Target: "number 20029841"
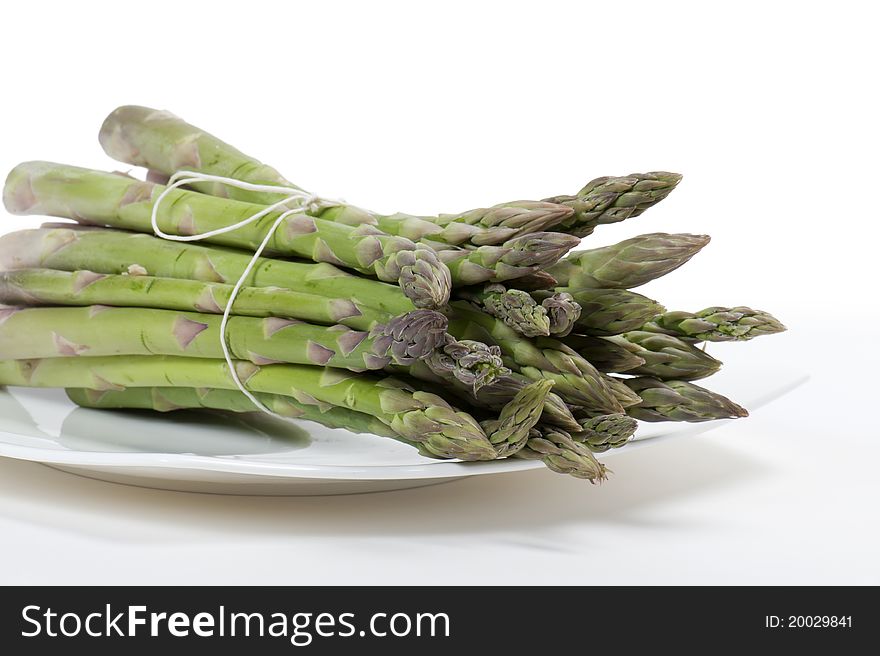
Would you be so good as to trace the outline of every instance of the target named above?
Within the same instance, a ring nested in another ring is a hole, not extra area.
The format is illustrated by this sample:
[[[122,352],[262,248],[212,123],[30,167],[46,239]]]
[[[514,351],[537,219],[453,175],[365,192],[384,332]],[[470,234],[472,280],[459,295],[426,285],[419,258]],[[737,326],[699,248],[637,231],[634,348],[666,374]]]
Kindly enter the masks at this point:
[[[765,617],[765,628],[852,628],[852,616],[800,615],[783,616],[769,615]]]

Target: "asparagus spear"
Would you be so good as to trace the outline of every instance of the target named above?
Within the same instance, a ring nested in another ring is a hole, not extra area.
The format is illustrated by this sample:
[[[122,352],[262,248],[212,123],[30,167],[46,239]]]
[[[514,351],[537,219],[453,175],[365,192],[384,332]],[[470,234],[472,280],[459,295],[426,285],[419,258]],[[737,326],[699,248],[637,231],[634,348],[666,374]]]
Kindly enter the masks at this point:
[[[564,259],[549,267],[547,271],[559,280],[559,285],[575,288],[604,288],[627,289],[639,286],[669,273],[684,264],[709,243],[710,238],[706,235],[652,233],[635,237],[610,246],[571,253]]]
[[[517,278],[509,280],[505,283],[508,288],[513,288],[525,291],[548,290],[554,289],[558,284],[557,279],[542,269]]]
[[[778,333],[786,330],[785,326],[769,313],[742,306],[732,308],[711,307],[695,313],[674,311],[661,314],[645,325],[642,330],[673,335],[689,340],[698,341],[746,341],[758,336]]]
[[[498,377],[508,375],[511,371],[506,368],[501,357],[500,348],[472,340],[457,340],[447,333],[441,345],[424,358],[411,362],[405,372],[414,377],[432,383],[462,385],[473,394],[486,385],[492,385]],[[404,373],[392,368],[392,373]]]
[[[163,387],[133,387],[119,390],[95,390],[79,388],[67,388],[66,392],[71,401],[80,406],[98,409],[136,409],[163,412],[191,409],[210,409],[241,413],[261,411],[244,394],[236,390],[206,389]],[[341,428],[357,433],[366,433],[398,439],[414,446],[418,445],[399,436],[386,425],[373,416],[341,407],[303,403],[289,396],[256,393],[255,397],[265,406],[280,416],[310,420],[332,428]]]
[[[45,268],[72,271],[84,269],[103,274],[120,274],[134,267],[141,274],[162,277],[234,284],[245,270],[251,258],[240,251],[168,241],[144,234],[102,229],[75,230],[59,229],[24,230],[0,236],[0,269]],[[254,287],[281,287],[337,299],[342,295],[360,307],[367,306],[392,315],[402,314],[416,309],[413,303],[395,286],[349,274],[327,263],[312,264],[261,258],[244,283]]]
[[[580,333],[602,336],[618,334],[638,329],[665,310],[655,301],[637,293],[621,289],[585,289],[557,288],[557,292],[566,290],[581,307],[581,313],[575,324],[575,330]],[[535,298],[542,300],[551,296],[551,292],[543,291],[532,292]]]
[[[78,306],[101,305],[163,309],[222,314],[230,299],[233,285],[190,280],[144,276],[101,274],[88,271],[67,272],[48,269],[23,269],[15,271],[0,272],[0,302],[9,305],[63,305]],[[341,324],[357,330],[369,330],[380,323],[388,323],[392,315],[348,299],[334,298],[271,287],[241,287],[231,310],[233,315],[260,317],[283,317],[328,325]]]
[[[255,412],[259,409],[243,394],[233,390],[149,387],[102,391],[70,387],[66,392],[71,401],[83,407],[99,409],[136,409],[166,412],[188,409],[211,409],[234,412]],[[511,455],[524,446],[530,431],[540,418],[543,399],[552,384],[537,382],[523,389],[512,404],[505,407],[498,418],[481,423],[494,446],[499,458]],[[298,401],[292,397],[257,393],[256,397],[262,404],[281,416],[311,420],[331,428],[339,428],[358,433],[367,433],[393,438],[417,447],[421,446],[398,435],[387,426],[373,416],[337,406],[325,407]],[[437,457],[429,452],[424,453],[430,457]]]
[[[557,292],[542,299],[541,306],[546,310],[549,321],[549,333],[557,337],[565,337],[572,331],[581,315],[583,309],[574,299],[572,295],[565,292]]]
[[[574,196],[561,195],[544,200],[548,202],[565,205],[574,209],[574,214],[554,227],[581,237],[588,236],[599,225],[619,222],[631,217],[637,216],[667,196],[675,188],[682,178],[680,174],[659,171],[643,174],[637,173],[621,177],[602,177],[592,180]]]
[[[637,419],[654,422],[667,421],[701,422],[718,419],[746,417],[748,413],[745,409],[723,396],[688,382],[676,380],[662,381],[647,377],[641,377],[622,380],[628,386],[642,398],[642,402],[635,406],[627,408],[627,414]]]
[[[27,359],[80,356],[139,355],[176,355],[205,358],[224,358],[221,343],[221,318],[216,315],[153,309],[93,306],[79,307],[10,308],[0,311],[0,359]],[[443,342],[447,320],[442,314],[428,310],[418,310],[376,326],[369,332],[353,330],[344,326],[324,327],[284,318],[229,317],[224,338],[233,358],[260,364],[280,362],[335,367],[359,371],[381,369],[391,363],[406,365],[430,354]]]
[[[538,233],[553,227],[573,214],[573,210],[567,206],[541,201],[520,200],[458,213],[416,217],[405,214],[377,217],[377,225],[391,234],[398,234],[428,245],[442,247],[448,245],[477,246],[499,244],[505,241],[529,234]],[[342,214],[342,210],[331,208],[330,218],[336,220],[334,215]]]
[[[528,293],[520,290],[506,290],[504,286],[499,284],[492,284],[479,289],[464,289],[457,293],[458,297],[470,301],[487,313],[497,318],[520,334],[530,337],[550,334],[550,321],[547,310],[536,302]]]
[[[101,145],[110,157],[129,164],[146,167],[167,175],[186,170],[232,178],[256,184],[296,187],[276,170],[241,152],[214,136],[167,112],[136,106],[123,106],[111,113],[104,122],[99,135]],[[432,246],[444,247],[471,244],[476,246],[500,244],[519,235],[541,231],[573,215],[573,208],[545,202],[517,201],[461,213],[427,217],[399,214],[384,216],[349,205],[325,209],[320,217],[348,225],[373,225],[387,234],[400,236]],[[267,205],[279,201],[280,195],[244,190],[217,183],[201,183],[194,186],[204,193]]]
[[[437,395],[413,389],[399,380],[349,372],[344,370],[292,364],[255,365],[247,362],[236,362],[236,371],[247,389],[256,392],[291,396],[302,402],[340,406],[372,415],[403,437],[417,443],[437,457],[467,460],[487,460],[496,458],[495,450],[482,429],[473,417],[454,408]],[[237,389],[225,361],[171,356],[134,356],[126,357],[62,358],[0,361],[0,384],[30,387],[54,387],[117,390],[129,387],[177,387]]]
[[[627,372],[646,363],[645,359],[633,352],[632,347],[628,344],[624,346],[606,338],[581,335],[569,335],[564,340],[565,344],[591,363],[601,372]]]
[[[562,233],[540,232],[516,237],[498,246],[485,246],[437,250],[437,254],[440,259],[449,269],[453,283],[457,286],[477,285],[486,282],[502,282],[529,275],[558,260],[579,243],[578,238]]]
[[[498,418],[482,421],[481,425],[494,446],[499,457],[507,457],[522,449],[525,445],[531,430],[540,420],[546,399],[553,385],[552,381],[538,381],[528,385],[518,392],[512,401],[504,406]]]
[[[622,412],[622,407],[594,367],[560,342],[550,338],[538,338],[532,341],[521,336],[502,322],[484,313],[474,309],[466,302],[456,301],[450,304],[450,318],[449,333],[459,339],[473,339],[487,344],[499,346],[507,360],[506,364],[531,380],[553,380],[556,384],[554,389],[566,402],[609,413]]]
[[[636,375],[649,376],[664,380],[672,379],[695,380],[707,377],[717,372],[722,363],[690,343],[673,336],[645,331],[633,331],[605,339],[628,350],[644,360],[644,364],[630,369],[627,373]]]
[[[638,425],[635,419],[624,414],[611,414],[582,419],[580,432],[570,434],[573,439],[582,443],[590,450],[596,453],[600,453],[613,448],[618,448],[627,443],[634,434]]]
[[[548,427],[544,427],[540,430],[533,431],[524,448],[516,452],[515,456],[526,459],[535,459],[542,460],[546,466],[555,472],[571,475],[575,477],[588,480],[592,483],[602,482],[607,479],[607,470],[584,445],[575,442],[569,434],[559,429]]]
[[[605,383],[621,406],[625,408],[639,404],[642,400],[639,396],[623,383],[621,379],[603,373],[599,373]]]
[[[490,384],[475,387],[471,385],[465,377],[459,376],[452,377],[429,364],[437,358],[438,350],[426,359],[418,361],[409,366],[406,371],[415,378],[440,386],[472,406],[500,411],[509,403],[532,381],[521,374],[507,370],[494,376]],[[562,398],[550,391],[544,402],[542,421],[570,431],[580,431],[580,425]],[[463,339],[460,344],[468,341]]]
[[[392,237],[366,226],[356,229],[302,214],[287,216],[268,242],[270,252],[334,264],[398,284],[417,307],[442,307],[448,301],[451,284],[450,274],[433,250],[400,237]],[[124,176],[46,162],[26,162],[13,169],[6,181],[3,197],[7,209],[14,214],[43,214],[138,231],[152,233],[151,216],[154,204],[165,187]],[[157,214],[159,227],[168,234],[191,235],[214,231],[236,224],[266,209],[261,206],[177,189],[170,192]],[[209,236],[206,241],[255,251],[281,213],[269,212],[259,220],[230,232]]]

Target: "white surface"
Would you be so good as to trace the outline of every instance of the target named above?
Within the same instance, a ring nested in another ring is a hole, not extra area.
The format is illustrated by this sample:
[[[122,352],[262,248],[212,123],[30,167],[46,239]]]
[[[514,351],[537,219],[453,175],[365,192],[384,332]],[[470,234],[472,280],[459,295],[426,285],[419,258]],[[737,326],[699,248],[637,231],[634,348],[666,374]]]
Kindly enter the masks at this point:
[[[111,412],[76,407],[60,389],[0,388],[0,456],[35,462],[96,479],[167,490],[224,494],[304,495],[365,493],[412,488],[473,476],[543,469],[542,462],[512,458],[489,462],[452,462],[422,457],[411,447],[384,437],[327,428],[309,421],[287,422],[256,413],[228,417],[209,412],[176,412],[163,415],[140,412]],[[801,386],[807,376],[801,372],[785,370],[784,363],[770,361],[756,371],[733,370],[725,379],[725,391],[755,410]],[[630,444],[603,454],[603,460],[640,446],[704,433],[724,425],[723,421],[696,424],[676,423],[643,423]]]
[[[611,482],[598,488],[543,471],[499,475],[406,492],[331,498],[222,497],[133,489],[86,480],[27,463],[0,461],[0,583],[513,583],[880,583],[878,512],[880,435],[874,414],[878,349],[871,341],[877,321],[878,165],[876,11],[871,3],[741,2],[732,7],[702,3],[456,3],[435,5],[356,3],[247,3],[184,4],[156,3],[104,12],[56,2],[7,8],[0,51],[5,63],[1,134],[3,167],[38,157],[110,169],[95,140],[99,122],[117,104],[136,102],[171,109],[276,165],[308,189],[382,210],[448,211],[516,198],[573,192],[592,176],[665,168],[687,176],[676,192],[641,218],[596,233],[595,245],[652,230],[709,232],[714,242],[687,267],[644,289],[673,308],[745,303],[777,312],[792,332],[724,350],[728,368],[748,368],[772,356],[809,364],[812,382],[754,415],[704,436],[618,455]],[[176,77],[172,57],[217,58],[223,65]],[[278,38],[257,38],[267,23],[280,28]],[[33,225],[6,217],[4,226]]]

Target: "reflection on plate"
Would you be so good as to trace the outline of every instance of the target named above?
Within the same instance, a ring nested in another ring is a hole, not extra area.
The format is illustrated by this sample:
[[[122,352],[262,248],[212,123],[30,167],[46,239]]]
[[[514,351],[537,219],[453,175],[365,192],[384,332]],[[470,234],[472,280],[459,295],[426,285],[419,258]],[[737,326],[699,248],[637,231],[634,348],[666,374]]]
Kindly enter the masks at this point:
[[[269,494],[302,495],[358,493],[419,487],[476,475],[520,471],[544,467],[540,462],[513,459],[468,463],[423,458],[414,449],[386,438],[323,427],[306,421],[292,424],[258,414],[230,416],[204,411],[179,412],[162,415],[144,412],[104,411],[76,408],[60,390],[0,389],[0,456],[43,463],[63,470],[98,479],[164,489],[233,494]],[[807,379],[802,373],[776,370],[758,376],[752,367],[748,379],[738,380],[735,375],[717,376],[725,384],[714,386],[754,410],[795,388]],[[709,430],[726,422],[711,422],[704,424],[642,424],[634,443],[602,455],[603,460],[623,451]]]

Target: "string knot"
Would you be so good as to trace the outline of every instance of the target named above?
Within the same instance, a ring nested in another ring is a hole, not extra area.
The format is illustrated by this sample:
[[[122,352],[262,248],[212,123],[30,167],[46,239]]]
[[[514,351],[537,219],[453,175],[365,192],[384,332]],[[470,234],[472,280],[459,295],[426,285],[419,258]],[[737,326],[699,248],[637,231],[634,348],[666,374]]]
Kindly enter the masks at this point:
[[[203,240],[231,232],[250,224],[274,212],[280,212],[233,288],[223,313],[220,328],[220,344],[230,376],[238,389],[261,411],[271,416],[287,421],[292,420],[271,410],[251,393],[240,379],[227,342],[227,327],[235,300],[278,228],[286,218],[294,214],[308,213],[317,214],[324,208],[345,204],[342,200],[327,199],[299,188],[249,183],[231,178],[180,170],[170,177],[168,183],[153,205],[151,217],[151,225],[155,235],[166,240],[186,242]],[[196,235],[177,235],[165,233],[158,225],[158,212],[161,204],[169,193],[182,186],[202,182],[214,182],[249,191],[285,195],[283,199],[261,209],[238,223]]]

